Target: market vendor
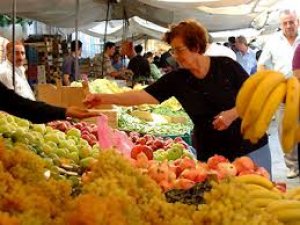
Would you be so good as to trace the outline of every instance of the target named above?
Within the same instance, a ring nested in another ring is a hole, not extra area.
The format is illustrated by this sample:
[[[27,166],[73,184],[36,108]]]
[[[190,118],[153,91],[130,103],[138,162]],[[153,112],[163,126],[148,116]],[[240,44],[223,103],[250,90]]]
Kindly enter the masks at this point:
[[[241,119],[239,118],[235,108],[235,101],[237,93],[245,80],[249,77],[246,71],[235,61],[227,57],[211,57],[203,55],[206,49],[208,36],[205,28],[200,24],[195,21],[188,20],[175,25],[171,26],[169,31],[165,33],[164,40],[173,47],[170,52],[176,60],[180,67],[179,69],[164,75],[154,83],[143,90],[129,92],[118,94],[89,94],[85,100],[85,104],[90,107],[102,104],[135,105],[148,103],[149,104],[157,104],[173,96],[177,98],[194,123],[193,140],[193,145],[197,150],[197,158],[202,161],[206,161],[207,159],[215,154],[220,154],[232,160],[240,156],[247,155],[253,159],[257,164],[266,168],[271,174],[271,159],[270,150],[268,144],[268,139],[266,135],[256,144],[253,144],[243,138],[240,131]]]
[[[86,109],[82,109],[77,107],[70,107],[66,108],[56,107],[42,102],[34,101],[24,98],[17,94],[12,90],[7,88],[5,85],[0,82],[0,110],[6,112],[15,116],[27,119],[34,123],[46,123],[55,120],[63,120],[68,117],[75,118],[84,118],[97,116],[100,114],[97,112],[93,112]]]

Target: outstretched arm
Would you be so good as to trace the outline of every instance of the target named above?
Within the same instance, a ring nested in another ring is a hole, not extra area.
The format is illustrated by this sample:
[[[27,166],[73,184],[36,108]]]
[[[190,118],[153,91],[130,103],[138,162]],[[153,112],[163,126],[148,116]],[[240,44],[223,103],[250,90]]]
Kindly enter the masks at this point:
[[[144,90],[140,90],[138,91],[131,91],[123,93],[117,94],[89,94],[84,101],[84,104],[90,108],[103,104],[112,104],[128,106],[134,105],[147,104],[157,104],[159,103],[157,99],[156,99],[145,91]]]

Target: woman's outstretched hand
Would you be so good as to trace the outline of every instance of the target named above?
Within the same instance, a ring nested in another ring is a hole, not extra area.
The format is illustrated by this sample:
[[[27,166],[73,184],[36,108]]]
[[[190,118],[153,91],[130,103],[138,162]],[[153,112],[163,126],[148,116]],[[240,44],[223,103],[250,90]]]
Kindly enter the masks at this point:
[[[101,102],[101,98],[99,94],[88,94],[84,100],[83,99],[83,103],[86,107],[91,108],[96,107],[94,106],[100,105],[102,101]]]

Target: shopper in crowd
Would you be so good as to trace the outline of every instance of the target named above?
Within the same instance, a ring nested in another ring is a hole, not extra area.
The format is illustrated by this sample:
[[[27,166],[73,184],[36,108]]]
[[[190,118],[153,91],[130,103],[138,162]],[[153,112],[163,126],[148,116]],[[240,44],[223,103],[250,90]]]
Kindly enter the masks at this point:
[[[119,71],[123,69],[122,58],[119,52],[120,51],[116,51],[112,57],[111,61],[112,63],[112,65],[116,71]]]
[[[78,118],[80,119],[90,117],[99,116],[99,112],[94,111],[90,111],[86,109],[82,109],[77,107],[71,107],[65,108],[57,107],[41,102],[37,101],[33,101],[29,99],[21,97],[12,90],[9,89],[4,85],[0,82],[0,110],[19,117],[27,119],[35,123],[44,123],[49,122],[55,120],[62,120],[68,117],[74,118]]]
[[[171,26],[169,31],[165,33],[164,40],[173,47],[170,51],[180,66],[179,69],[164,75],[154,83],[150,85],[143,90],[135,91],[119,94],[89,94],[85,100],[85,103],[89,108],[101,104],[136,105],[147,103],[150,104],[157,104],[173,96],[177,98],[194,123],[193,138],[193,145],[197,150],[197,159],[204,161],[215,154],[220,154],[232,160],[239,156],[246,155],[250,156],[257,164],[263,166],[271,173],[271,159],[270,150],[268,144],[268,139],[266,135],[255,144],[243,139],[240,131],[241,119],[239,118],[235,108],[235,100],[238,92],[243,83],[249,76],[238,63],[227,57],[211,57],[203,55],[206,49],[207,43],[207,33],[205,28],[197,22],[188,20],[175,25]]]
[[[205,55],[210,56],[223,56],[228,57],[236,61],[236,55],[234,51],[229,48],[222,45],[221,45],[214,43],[213,38],[209,33],[208,37],[208,41],[207,46],[205,53]]]
[[[160,68],[161,68],[163,73],[168,73],[178,68],[178,64],[177,64],[175,59],[174,58],[171,54],[170,51],[172,49],[169,49],[169,50],[163,53],[160,58]]]
[[[112,62],[112,58],[116,51],[116,44],[112,42],[106,42],[104,45],[104,52],[100,54],[97,54],[94,59],[94,64],[96,68],[97,73],[97,77],[101,77],[109,79],[122,78],[124,77],[127,70],[123,68],[122,68],[118,71],[113,67]]]
[[[127,68],[133,72],[133,84],[138,83],[148,83],[148,79],[150,78],[150,66],[147,60],[142,55],[143,48],[142,45],[136,45],[134,48],[136,55],[132,58],[130,60]]]
[[[256,56],[256,52],[249,47],[246,38],[243,36],[238,36],[235,40],[235,46],[237,50],[236,52],[237,62],[243,67],[246,72],[250,75],[256,72],[257,65]]]
[[[157,66],[153,63],[154,59],[154,54],[150,51],[145,54],[145,58],[148,60],[150,67],[150,78],[152,81],[156,81],[157,80],[162,76],[161,72]]]
[[[82,42],[78,40],[77,49],[76,48],[76,42],[75,40],[71,42],[71,54],[64,58],[62,69],[63,77],[63,85],[68,86],[72,83],[71,82],[81,79],[80,73],[79,62],[79,58],[81,57],[82,47]],[[77,61],[76,59],[77,57]],[[76,68],[77,66],[77,70]]]
[[[284,74],[287,78],[292,76],[292,61],[295,49],[300,42],[300,36],[298,30],[299,24],[299,20],[295,10],[285,10],[287,9],[281,11],[279,15],[280,25],[281,30],[272,36],[267,42],[264,47],[261,55],[258,62],[258,70],[262,70],[266,68],[275,70],[280,72]],[[289,169],[287,175],[288,178],[293,178],[299,175],[299,170],[297,158],[297,146],[295,146],[295,150],[290,153],[285,155],[285,159],[286,165]],[[283,115],[284,107],[282,104],[276,116],[276,123],[279,125]]]
[[[234,51],[235,53],[237,50],[235,46],[235,42],[236,40],[234,39],[237,39],[233,36],[230,36],[229,38],[228,36],[228,47]]]
[[[0,37],[0,64],[6,61],[7,54],[6,51],[6,46],[9,41],[7,41],[9,40],[1,36]]]
[[[19,95],[25,98],[32,99],[30,100],[35,100],[35,97],[33,92],[28,82],[25,72],[24,64],[26,59],[25,48],[22,42],[18,40],[15,44],[15,83],[13,81],[13,43],[9,42],[6,46],[7,58],[1,65],[0,63],[0,80],[7,88],[12,89]]]

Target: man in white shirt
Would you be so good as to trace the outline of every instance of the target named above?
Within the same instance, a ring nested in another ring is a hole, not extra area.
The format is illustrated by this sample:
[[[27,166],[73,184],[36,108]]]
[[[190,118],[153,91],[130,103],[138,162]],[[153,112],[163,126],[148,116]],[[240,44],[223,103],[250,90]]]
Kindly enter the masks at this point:
[[[237,60],[239,63],[249,75],[250,75],[256,72],[257,64],[255,51],[248,47],[248,44],[246,38],[243,36],[238,36],[235,40],[235,46],[237,50],[236,54]]]
[[[299,24],[299,20],[295,11],[293,10],[284,10],[280,12],[280,25],[281,31],[277,33],[268,41],[264,47],[261,55],[258,62],[258,70],[268,69],[272,69],[280,72],[284,74],[287,78],[292,76],[292,61],[295,49],[300,42],[300,36],[298,33]],[[287,176],[289,178],[295,177],[299,175],[299,169],[297,160],[298,156],[296,146],[293,152],[289,154],[285,154],[285,159],[286,165],[289,170]],[[283,115],[284,106],[281,106],[276,117],[277,122],[279,125]]]
[[[213,43],[213,39],[211,35],[209,33],[209,37],[207,47],[205,53],[205,55],[210,56],[223,56],[228,57],[236,61],[236,56],[234,52],[234,51],[229,48],[222,45],[219,45],[215,43]]]
[[[13,43],[9,43],[6,45],[7,55],[7,59],[0,66],[0,80],[4,85],[10,89],[14,89],[17,94],[23,97],[31,100],[35,100],[35,97],[33,92],[31,88],[28,83],[27,78],[25,74],[24,62],[25,60],[25,48],[23,44],[23,43],[19,41],[15,43],[15,86],[14,88],[13,81]]]

